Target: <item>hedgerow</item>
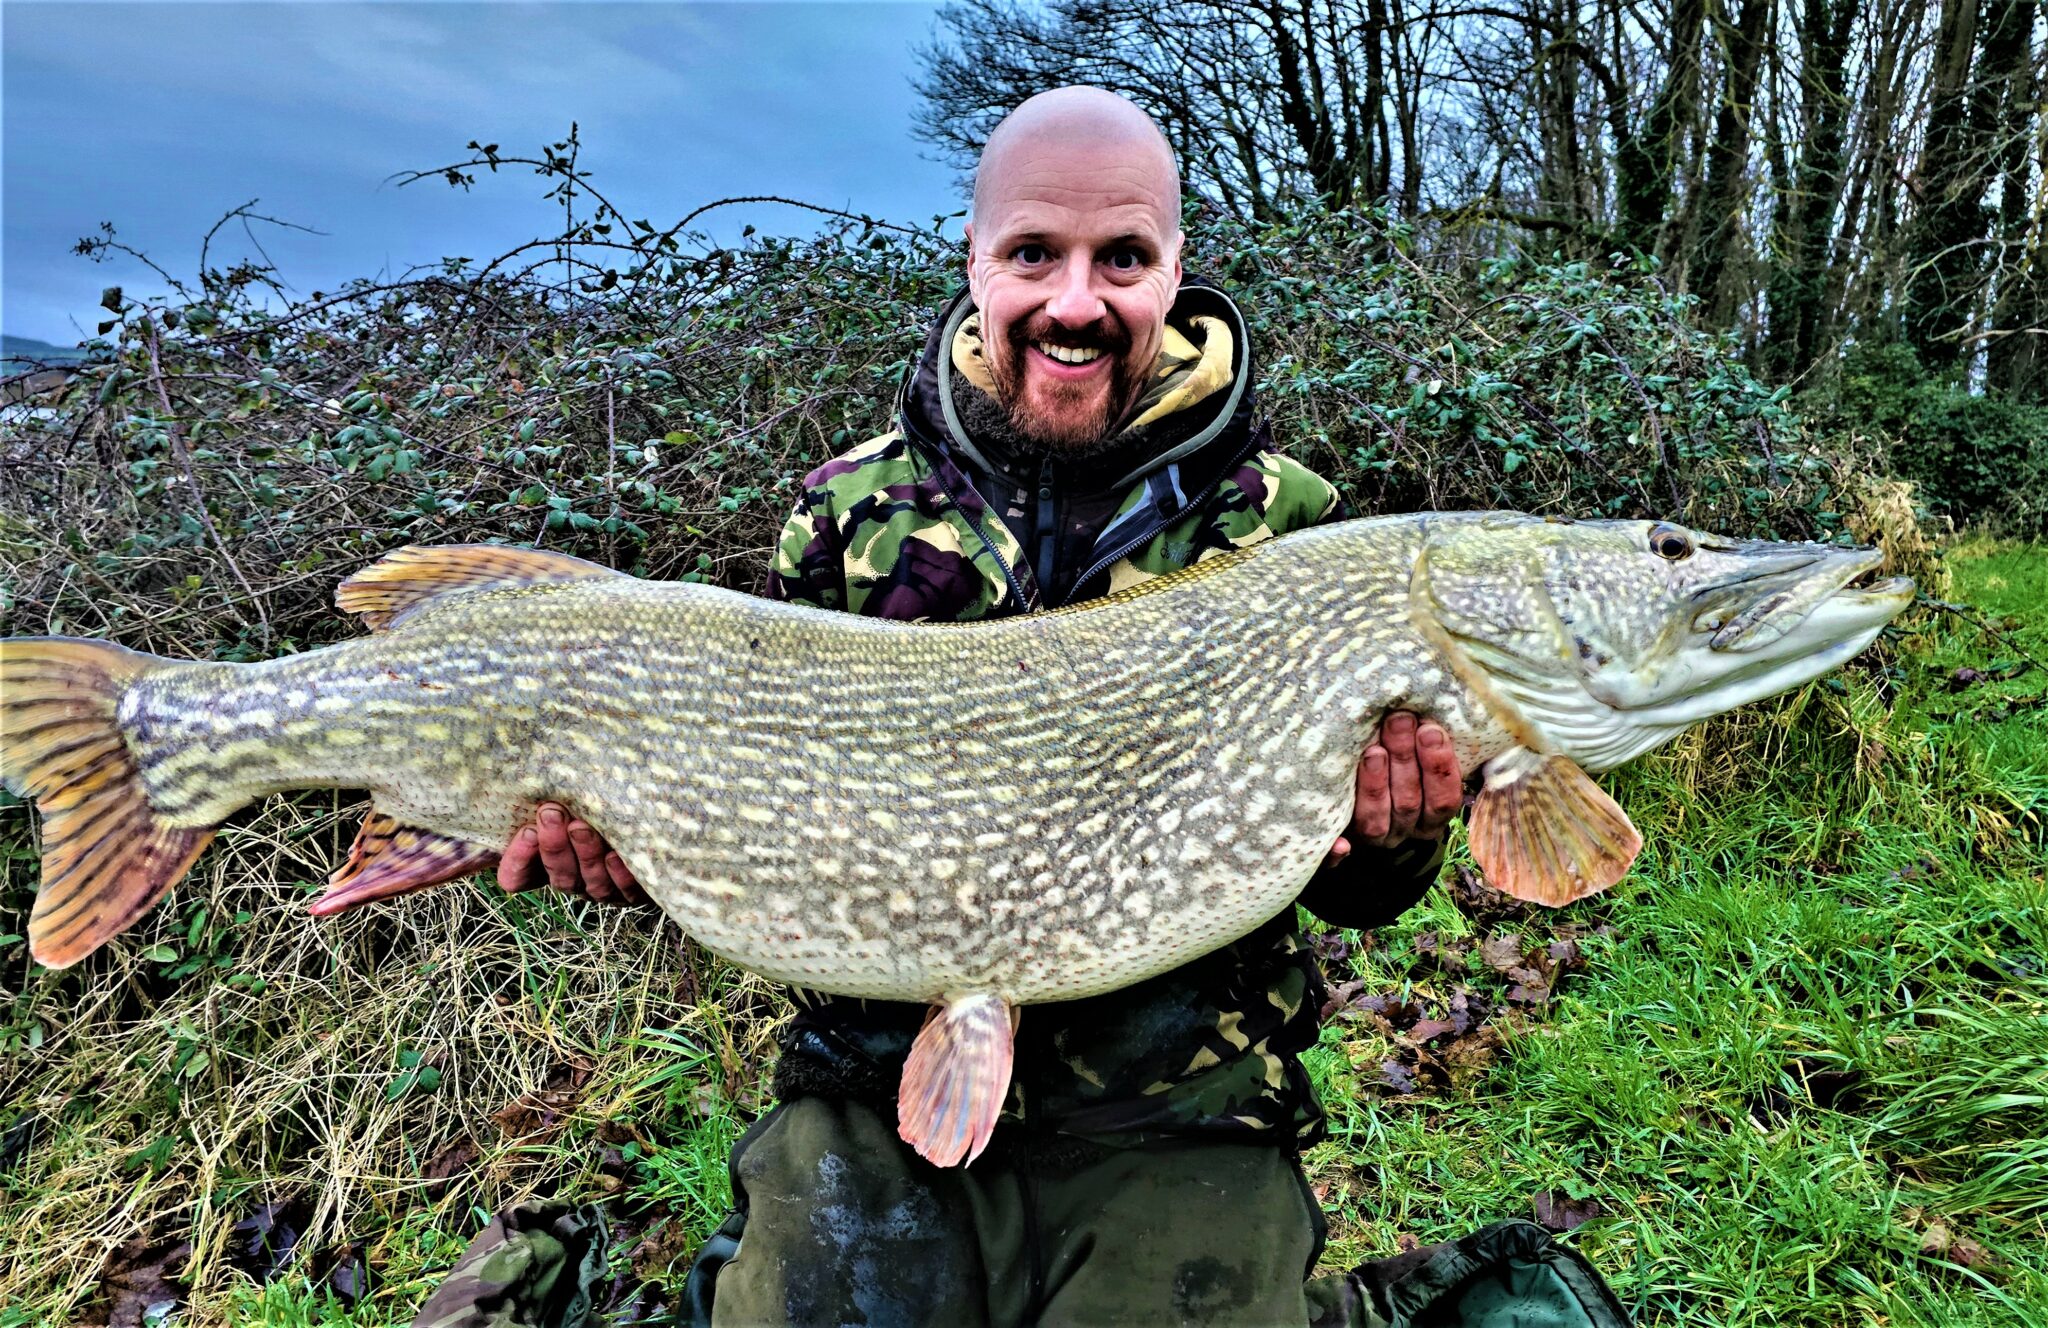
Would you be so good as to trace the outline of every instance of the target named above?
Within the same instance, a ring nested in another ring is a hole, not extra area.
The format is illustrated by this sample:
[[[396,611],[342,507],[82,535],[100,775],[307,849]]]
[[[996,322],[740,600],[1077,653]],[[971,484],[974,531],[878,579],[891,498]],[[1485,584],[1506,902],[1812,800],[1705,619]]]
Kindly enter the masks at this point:
[[[563,549],[649,575],[753,586],[802,474],[851,443],[884,429],[930,318],[961,281],[961,244],[941,234],[828,211],[816,234],[715,244],[683,223],[662,230],[613,208],[556,144],[529,163],[587,205],[587,220],[485,264],[453,259],[430,271],[294,298],[262,267],[207,268],[144,299],[112,288],[91,361],[66,389],[8,421],[0,531],[9,592],[6,631],[83,631],[162,651],[246,657],[329,638],[345,628],[327,605],[332,581],[401,543],[512,540]],[[1187,264],[1231,289],[1252,321],[1265,406],[1281,443],[1339,483],[1357,511],[1510,507],[1556,514],[1666,516],[1736,533],[1826,535],[1839,530],[1856,453],[1808,434],[1786,397],[1748,375],[1725,340],[1692,327],[1687,302],[1640,269],[1518,259],[1467,262],[1429,253],[1412,230],[1365,209],[1250,226],[1196,211]],[[520,161],[480,150],[453,178]],[[80,245],[92,253],[127,248],[111,231]]]

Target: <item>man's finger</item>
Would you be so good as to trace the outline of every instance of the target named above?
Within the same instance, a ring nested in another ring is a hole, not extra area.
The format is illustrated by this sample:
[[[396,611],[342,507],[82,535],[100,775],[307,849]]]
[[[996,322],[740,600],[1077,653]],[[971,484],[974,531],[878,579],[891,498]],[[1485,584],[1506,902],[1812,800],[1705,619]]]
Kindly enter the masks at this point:
[[[1323,864],[1324,868],[1335,867],[1347,858],[1351,852],[1351,845],[1348,837],[1340,836],[1331,847],[1327,854]]]
[[[543,803],[538,810],[537,825],[539,854],[546,870],[549,884],[558,891],[575,894],[581,884],[581,876],[575,852],[570,844],[565,810],[557,804]]]
[[[1384,721],[1378,739],[1378,744],[1385,748],[1391,761],[1396,764],[1413,758],[1417,728],[1416,718],[1412,712],[1396,711],[1389,714]]]
[[[1424,806],[1417,826],[1425,832],[1434,833],[1456,816],[1462,807],[1463,787],[1455,747],[1441,726],[1432,722],[1422,725],[1417,734],[1418,757],[1421,768]]]
[[[618,853],[609,851],[603,860],[606,872],[625,903],[635,906],[646,906],[651,902],[642,889],[630,869]]]
[[[605,845],[593,828],[581,820],[571,820],[567,828],[570,844],[578,865],[579,876],[586,886],[610,886],[610,880],[604,866]]]
[[[1381,740],[1387,751],[1391,808],[1387,836],[1388,842],[1399,842],[1413,835],[1422,810],[1422,778],[1416,752],[1416,722],[1413,714],[1399,712],[1389,717],[1384,726]]]
[[[1353,827],[1360,839],[1377,843],[1387,835],[1391,812],[1387,752],[1377,744],[1368,748],[1360,765]]]
[[[543,878],[538,869],[538,836],[530,825],[518,832],[501,855],[497,870],[497,882],[501,890],[507,893],[518,893],[531,890],[543,884]]]
[[[603,840],[592,827],[580,820],[571,820],[568,829],[571,846],[576,855],[582,890],[592,902],[610,905],[624,905],[630,902],[612,878],[606,863],[608,850]]]

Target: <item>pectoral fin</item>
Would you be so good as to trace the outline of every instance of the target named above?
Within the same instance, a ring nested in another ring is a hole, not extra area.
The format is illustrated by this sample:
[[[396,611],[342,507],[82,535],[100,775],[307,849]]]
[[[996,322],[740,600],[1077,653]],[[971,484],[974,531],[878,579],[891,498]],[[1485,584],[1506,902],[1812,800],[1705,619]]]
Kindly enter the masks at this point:
[[[1606,889],[1620,879],[1640,851],[1643,840],[1623,810],[1572,760],[1517,747],[1488,763],[1470,822],[1469,835],[1474,857],[1492,886],[1518,898],[1555,907]]]
[[[999,997],[982,993],[954,997],[933,1008],[912,1046],[899,1093],[899,1136],[934,1165],[950,1166],[973,1160],[986,1146],[1003,1108],[1011,1076],[1015,1011]]]
[[[315,916],[329,916],[368,902],[411,892],[463,876],[492,864],[500,856],[494,850],[401,824],[384,812],[373,810],[366,818],[352,846],[347,862],[330,876],[327,890],[308,907]]]

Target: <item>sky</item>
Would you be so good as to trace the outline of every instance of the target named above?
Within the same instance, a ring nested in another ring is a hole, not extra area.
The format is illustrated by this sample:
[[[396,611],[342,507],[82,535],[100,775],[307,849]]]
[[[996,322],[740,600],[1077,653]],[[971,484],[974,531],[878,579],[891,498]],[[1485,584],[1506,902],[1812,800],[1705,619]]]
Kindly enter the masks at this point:
[[[579,123],[584,167],[627,216],[668,224],[702,203],[738,194],[777,194],[917,225],[961,207],[955,173],[912,137],[914,47],[930,38],[937,9],[926,3],[407,3],[0,0],[0,332],[68,345],[93,331],[104,286],[156,294],[165,283],[129,260],[97,264],[70,251],[104,222],[180,279],[193,276],[202,235],[224,213],[255,198],[256,210],[324,234],[260,227],[255,235],[292,289],[302,294],[456,255],[485,259],[559,226],[559,207],[541,200],[546,184],[524,169],[482,174],[467,194],[434,179],[398,188],[389,176],[461,160],[470,139],[533,156]],[[807,233],[815,219],[791,208],[755,205],[719,210],[700,223],[723,240],[750,223],[769,233]],[[256,255],[238,226],[215,239],[213,266]]]

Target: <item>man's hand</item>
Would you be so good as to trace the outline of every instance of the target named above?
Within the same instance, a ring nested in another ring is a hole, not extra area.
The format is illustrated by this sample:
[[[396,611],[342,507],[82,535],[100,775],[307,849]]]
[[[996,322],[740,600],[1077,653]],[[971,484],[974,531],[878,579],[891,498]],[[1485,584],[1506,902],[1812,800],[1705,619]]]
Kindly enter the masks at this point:
[[[497,876],[499,887],[507,893],[525,892],[545,884],[565,894],[580,894],[595,902],[629,906],[647,906],[650,902],[622,858],[611,850],[590,825],[571,818],[562,806],[548,801],[537,808],[536,823],[518,831],[500,857]]]
[[[1411,712],[1397,711],[1386,716],[1377,739],[1366,751],[1359,767],[1352,821],[1347,833],[1336,841],[1324,863],[1327,867],[1342,861],[1358,845],[1388,849],[1412,839],[1439,839],[1463,805],[1463,784],[1454,747],[1447,732],[1434,721],[1419,721]]]

